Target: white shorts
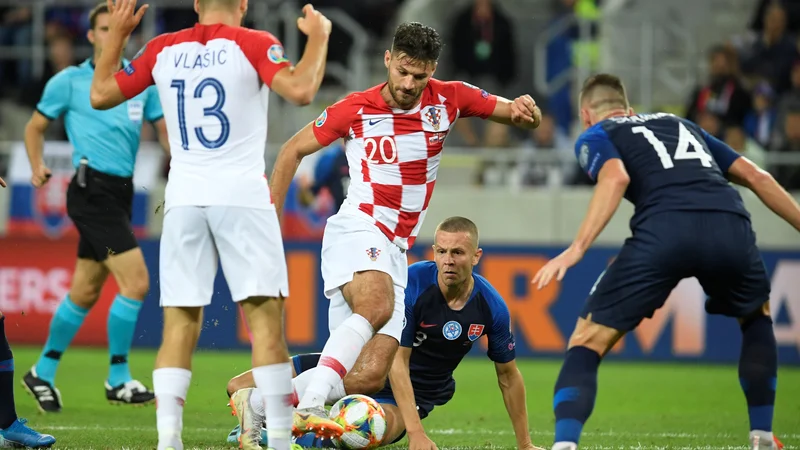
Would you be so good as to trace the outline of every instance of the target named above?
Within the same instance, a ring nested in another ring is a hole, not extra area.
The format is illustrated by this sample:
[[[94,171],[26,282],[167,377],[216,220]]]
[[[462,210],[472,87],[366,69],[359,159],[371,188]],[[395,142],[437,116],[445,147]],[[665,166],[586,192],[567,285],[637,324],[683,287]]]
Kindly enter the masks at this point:
[[[353,273],[370,270],[380,271],[390,275],[393,281],[395,306],[391,319],[378,332],[395,338],[400,341],[405,318],[405,289],[408,277],[408,260],[405,251],[390,241],[374,224],[363,218],[353,215],[339,213],[329,218],[323,234],[321,268],[326,298],[330,298],[329,313],[329,331],[333,331],[353,313],[343,296],[340,287],[353,280]]]
[[[163,307],[200,307],[210,304],[213,293],[214,282],[220,262],[233,299],[238,302],[254,296],[267,297],[288,296],[288,276],[281,232],[275,211],[241,207],[213,206],[182,206],[169,209],[165,215],[160,243],[159,280],[161,296],[159,304]]]

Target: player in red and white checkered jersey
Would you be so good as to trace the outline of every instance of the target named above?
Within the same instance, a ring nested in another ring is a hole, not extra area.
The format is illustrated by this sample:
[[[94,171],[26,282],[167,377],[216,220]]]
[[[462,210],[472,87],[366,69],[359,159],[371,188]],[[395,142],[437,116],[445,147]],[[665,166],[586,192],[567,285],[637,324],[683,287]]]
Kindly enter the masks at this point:
[[[283,332],[283,300],[288,294],[288,278],[280,228],[265,176],[264,150],[266,146],[268,97],[270,89],[295,104],[308,104],[317,93],[323,77],[331,22],[307,4],[297,26],[309,39],[302,59],[295,69],[285,57],[281,43],[270,33],[240,27],[248,5],[248,0],[194,0],[200,23],[191,28],[153,38],[129,65],[114,75],[114,65],[120,58],[123,42],[140,21],[146,6],[135,13],[136,0],[107,0],[110,11],[109,35],[101,58],[97,61],[91,91],[92,106],[101,110],[114,107],[153,84],[157,86],[163,106],[172,152],[160,253],[160,303],[164,310],[165,329],[153,376],[157,404],[158,450],[184,448],[181,440],[183,405],[191,379],[190,364],[201,326],[202,307],[210,303],[219,258],[234,300],[241,304],[253,335],[253,375],[267,406],[269,447],[282,450],[291,448],[292,404],[291,368]],[[242,448],[259,449],[261,422],[251,423],[247,408],[248,398],[233,398],[242,425]],[[314,423],[337,436],[343,431],[342,427],[322,417]]]
[[[391,50],[384,53],[389,81],[365,91],[352,94],[324,111],[314,123],[309,124],[284,145],[278,157],[271,179],[273,198],[279,213],[299,160],[341,138],[345,141],[351,179],[346,199],[338,213],[329,219],[324,233],[321,264],[325,293],[330,300],[329,320],[331,335],[324,348],[317,368],[301,376],[308,379],[308,388],[299,403],[298,410],[313,415],[324,416],[324,402],[344,397],[343,377],[354,367],[361,350],[379,329],[378,335],[369,348],[381,356],[369,358],[385,363],[361,369],[372,374],[360,378],[366,386],[354,387],[356,391],[370,392],[369,386],[382,387],[404,326],[404,297],[408,267],[406,251],[412,246],[422,224],[434,187],[444,142],[458,117],[474,116],[520,127],[535,128],[542,117],[532,98],[526,94],[510,102],[464,82],[444,82],[432,78],[442,45],[436,30],[417,23],[404,23],[397,28]],[[296,432],[303,431],[302,424],[296,424]]]

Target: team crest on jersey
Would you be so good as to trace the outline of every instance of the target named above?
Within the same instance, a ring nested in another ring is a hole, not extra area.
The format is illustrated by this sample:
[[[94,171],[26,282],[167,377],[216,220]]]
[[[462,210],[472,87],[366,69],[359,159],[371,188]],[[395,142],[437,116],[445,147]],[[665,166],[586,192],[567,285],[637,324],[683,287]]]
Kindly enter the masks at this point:
[[[442,114],[440,110],[434,106],[430,106],[425,114],[426,118],[436,132],[440,129]]]
[[[588,165],[589,153],[589,148],[588,146],[585,142],[581,147],[579,157],[579,163],[582,168],[586,169],[587,165]]]
[[[367,249],[366,252],[369,257],[371,261],[376,261],[381,252],[381,250],[374,247],[370,247],[372,248]]]
[[[321,127],[326,122],[327,118],[327,110],[324,110],[316,120],[315,122],[315,126],[317,127]]]
[[[480,92],[481,92],[481,96],[485,99],[488,99],[489,95],[489,93],[485,90],[481,89]]]
[[[467,336],[470,341],[474,341],[481,337],[485,326],[482,324],[471,324],[468,329],[468,334]]]
[[[48,183],[41,188],[35,190],[32,200],[33,212],[34,219],[38,222],[47,236],[54,239],[61,237],[66,230],[71,221],[68,217],[67,212],[65,199],[71,176],[70,174],[53,173]]]
[[[135,69],[131,63],[124,68],[124,73],[125,73],[129,76],[133,75],[135,73]]]
[[[462,331],[462,327],[460,323],[456,321],[448,321],[443,327],[443,333],[444,337],[448,340],[455,340],[461,335]]]
[[[271,62],[275,64],[279,64],[285,62],[289,62],[285,55],[285,52],[283,46],[279,44],[273,44],[268,50],[267,54],[268,58]]]

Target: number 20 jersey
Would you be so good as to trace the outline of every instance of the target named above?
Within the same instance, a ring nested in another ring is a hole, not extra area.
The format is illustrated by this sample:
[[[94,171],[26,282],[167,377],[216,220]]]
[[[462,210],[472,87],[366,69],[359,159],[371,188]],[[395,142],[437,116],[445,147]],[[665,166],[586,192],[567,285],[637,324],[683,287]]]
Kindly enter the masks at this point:
[[[322,145],[328,145],[340,138],[344,138],[351,182],[339,214],[352,214],[373,222],[386,237],[400,248],[407,249],[411,247],[421,227],[433,190],[445,140],[458,118],[474,116],[486,119],[493,113],[497,102],[497,97],[465,82],[445,82],[435,79],[430,79],[417,106],[409,110],[396,109],[389,106],[380,94],[385,83],[362,92],[352,94],[328,108],[319,116],[313,128],[316,139]]]
[[[276,73],[290,64],[279,41],[267,32],[218,24],[204,25],[197,24],[192,28],[156,37],[143,48],[130,64],[115,75],[121,91],[129,99],[153,83],[157,86],[163,107],[171,148],[171,166],[166,192],[166,211],[175,206],[234,206],[274,210],[265,174],[264,154],[267,138],[267,119],[269,87]]]
[[[608,160],[621,159],[631,179],[624,197],[636,207],[630,224],[633,231],[645,219],[657,213],[669,211],[720,211],[738,214],[750,218],[740,195],[728,182],[725,175],[728,169],[740,155],[692,122],[667,113],[657,113],[609,118],[587,129],[576,141],[575,152],[581,166],[592,179],[596,180],[601,169]]]

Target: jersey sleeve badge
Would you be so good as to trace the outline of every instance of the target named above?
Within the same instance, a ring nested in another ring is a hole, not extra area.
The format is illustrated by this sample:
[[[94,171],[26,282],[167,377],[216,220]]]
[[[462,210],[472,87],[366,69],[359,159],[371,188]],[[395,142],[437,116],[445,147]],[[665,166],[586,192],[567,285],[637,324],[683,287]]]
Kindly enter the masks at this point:
[[[280,64],[288,61],[285,55],[285,52],[283,46],[279,44],[273,44],[268,50],[267,54],[268,58],[272,63],[276,64]]]
[[[579,158],[579,163],[581,167],[585,170],[587,168],[589,157],[589,149],[588,144],[584,143],[583,143],[580,149]]]
[[[323,111],[317,119],[316,118],[315,125],[317,127],[322,127],[325,123],[327,119],[327,110],[328,109],[324,110]]]

